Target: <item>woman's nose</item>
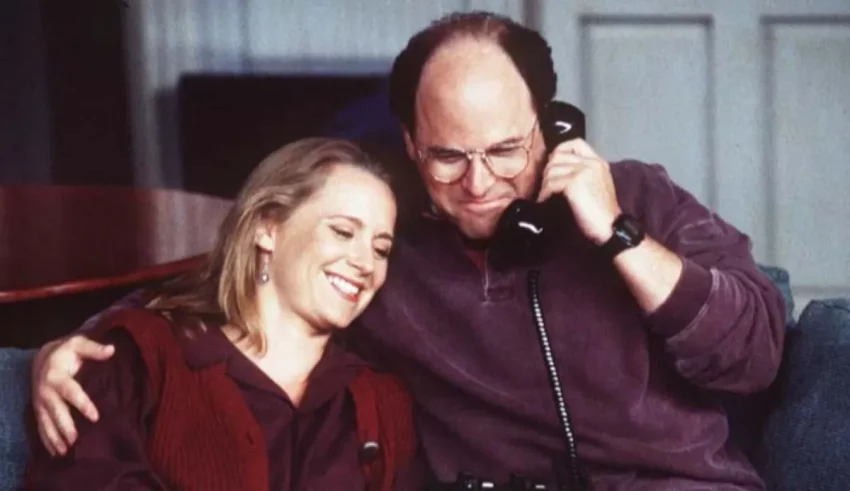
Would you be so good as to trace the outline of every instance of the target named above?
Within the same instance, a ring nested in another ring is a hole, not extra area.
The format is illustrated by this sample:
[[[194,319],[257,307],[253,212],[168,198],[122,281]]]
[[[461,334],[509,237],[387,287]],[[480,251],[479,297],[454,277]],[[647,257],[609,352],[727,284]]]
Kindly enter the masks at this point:
[[[373,273],[374,268],[374,256],[371,244],[366,245],[360,244],[352,244],[352,247],[349,253],[349,260],[351,264],[365,275]]]

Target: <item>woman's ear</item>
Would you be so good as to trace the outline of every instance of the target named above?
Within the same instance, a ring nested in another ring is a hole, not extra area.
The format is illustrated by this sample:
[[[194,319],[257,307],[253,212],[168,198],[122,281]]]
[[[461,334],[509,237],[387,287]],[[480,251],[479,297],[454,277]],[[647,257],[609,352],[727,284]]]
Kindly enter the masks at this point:
[[[254,243],[262,252],[272,253],[274,250],[275,240],[277,231],[277,227],[268,221],[264,221],[256,228]]]

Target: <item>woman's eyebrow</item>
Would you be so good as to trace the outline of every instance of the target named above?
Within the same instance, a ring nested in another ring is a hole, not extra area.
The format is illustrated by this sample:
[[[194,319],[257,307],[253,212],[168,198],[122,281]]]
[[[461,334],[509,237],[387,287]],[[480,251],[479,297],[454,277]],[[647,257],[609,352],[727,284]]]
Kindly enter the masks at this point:
[[[342,219],[351,222],[359,227],[363,228],[363,222],[359,218],[348,215],[340,214],[336,214],[338,215],[333,215],[328,218],[335,219]]]
[[[334,215],[330,218],[337,219],[343,219],[351,222],[355,224],[359,229],[364,227],[363,221],[356,217],[348,215]],[[374,237],[377,238],[381,238],[391,241],[395,240],[393,234],[388,232],[381,232]]]

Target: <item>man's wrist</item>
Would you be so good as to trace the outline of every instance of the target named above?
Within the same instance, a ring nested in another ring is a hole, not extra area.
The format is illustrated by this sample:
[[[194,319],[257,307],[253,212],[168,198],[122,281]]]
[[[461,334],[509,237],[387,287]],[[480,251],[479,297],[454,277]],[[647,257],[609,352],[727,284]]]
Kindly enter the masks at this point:
[[[614,232],[613,225],[619,216],[623,215],[622,211],[618,206],[617,208],[602,213],[594,219],[592,227],[585,234],[588,239],[594,244],[599,247],[606,243],[613,236]]]
[[[624,251],[638,246],[645,240],[645,234],[642,225],[634,216],[626,213],[620,213],[613,221],[610,228],[610,236],[600,245],[600,249],[605,256],[612,259]]]

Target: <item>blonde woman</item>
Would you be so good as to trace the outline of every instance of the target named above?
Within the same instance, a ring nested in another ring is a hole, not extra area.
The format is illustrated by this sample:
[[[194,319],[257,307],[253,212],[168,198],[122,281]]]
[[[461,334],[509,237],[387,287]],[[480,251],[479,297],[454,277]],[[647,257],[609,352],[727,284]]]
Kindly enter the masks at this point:
[[[223,224],[206,268],[165,288],[142,309],[123,309],[107,314],[93,331],[93,338],[115,346],[115,354],[105,363],[85,365],[79,379],[100,412],[96,424],[76,414],[77,440],[64,455],[51,456],[38,444],[28,472],[27,489],[129,490],[133,489],[238,490],[362,490],[416,489],[416,474],[411,463],[415,445],[408,396],[395,378],[375,371],[339,343],[334,334],[348,326],[365,308],[385,281],[396,216],[396,203],[385,172],[353,143],[328,139],[307,139],[287,145],[266,158],[249,177]]]

